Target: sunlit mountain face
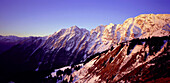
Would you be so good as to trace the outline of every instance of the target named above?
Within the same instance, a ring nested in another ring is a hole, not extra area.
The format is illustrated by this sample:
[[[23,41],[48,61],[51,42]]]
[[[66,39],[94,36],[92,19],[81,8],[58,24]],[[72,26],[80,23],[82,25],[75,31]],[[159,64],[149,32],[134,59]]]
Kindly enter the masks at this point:
[[[170,44],[170,14],[141,14],[141,15],[125,20],[123,24],[117,24],[101,25],[95,28],[90,31],[83,28],[79,28],[78,26],[73,26],[69,28],[65,29],[61,29],[53,34],[48,36],[42,37],[27,37],[5,36],[0,36],[0,64],[1,68],[0,75],[0,79],[3,82],[29,82],[45,82],[49,83],[58,82],[77,82],[84,83],[107,82],[111,83],[124,82],[158,82],[162,81],[165,82],[169,82],[169,62]]]

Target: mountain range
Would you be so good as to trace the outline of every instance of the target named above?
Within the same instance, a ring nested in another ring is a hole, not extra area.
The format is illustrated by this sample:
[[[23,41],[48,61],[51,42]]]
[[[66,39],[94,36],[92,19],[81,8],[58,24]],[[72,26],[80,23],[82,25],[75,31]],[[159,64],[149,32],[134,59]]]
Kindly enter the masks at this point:
[[[127,19],[123,24],[117,24],[101,25],[90,31],[76,26],[73,26],[67,29],[62,29],[58,31],[51,35],[43,37],[27,37],[5,36],[0,36],[0,58],[1,74],[0,76],[3,81],[10,80],[14,77],[17,79],[21,78],[16,74],[22,75],[21,73],[30,71],[39,72],[53,71],[54,69],[58,69],[67,66],[78,65],[76,64],[85,63],[77,72],[73,72],[69,75],[61,78],[62,80],[67,79],[67,83],[70,75],[75,79],[80,79],[74,81],[83,82],[133,82],[137,81],[142,82],[141,80],[146,79],[138,77],[139,72],[144,71],[142,72],[147,73],[146,69],[155,70],[151,67],[154,63],[154,68],[164,63],[159,63],[159,61],[163,61],[162,56],[164,60],[169,54],[169,46],[170,24],[170,14],[142,14],[136,17]],[[165,60],[164,65],[168,69],[169,60]],[[163,76],[167,76],[167,72],[163,72]],[[44,76],[50,74],[45,74],[39,73]],[[31,74],[25,73],[23,75],[30,75]],[[80,74],[81,72],[85,72],[84,74]],[[148,79],[152,79],[151,75]],[[34,81],[37,77],[33,77]],[[133,75],[135,77],[129,77]]]

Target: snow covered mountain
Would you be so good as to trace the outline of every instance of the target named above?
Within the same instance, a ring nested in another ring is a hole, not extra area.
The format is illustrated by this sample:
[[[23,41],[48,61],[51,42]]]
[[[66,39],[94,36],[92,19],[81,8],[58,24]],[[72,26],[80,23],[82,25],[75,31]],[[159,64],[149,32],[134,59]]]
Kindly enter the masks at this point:
[[[71,27],[67,29],[62,29],[57,32],[56,32],[48,37],[46,42],[43,44],[42,49],[46,51],[45,53],[47,53],[51,55],[47,55],[53,59],[50,60],[50,64],[51,66],[49,67],[56,67],[55,63],[56,64],[60,63],[62,65],[58,67],[60,67],[64,65],[67,65],[76,64],[88,57],[96,53],[99,53],[112,47],[112,46],[116,46],[119,43],[127,41],[136,38],[146,38],[154,36],[166,36],[170,34],[170,15],[168,14],[143,14],[134,18],[130,18],[126,20],[123,24],[110,24],[105,26],[101,25],[90,31],[89,31],[85,29],[81,29],[76,26]],[[49,61],[43,61],[45,60],[41,61],[41,64],[48,63]],[[58,56],[62,56],[61,58]],[[66,57],[68,58],[63,58]]]
[[[124,42],[137,38],[141,38],[139,39],[146,38],[155,36],[159,36],[161,37],[170,35],[170,14],[143,14],[134,18],[130,18],[126,20],[123,24],[114,24],[110,23],[109,25],[101,25],[90,31],[86,30],[87,29],[82,29],[76,26],[73,26],[67,29],[62,29],[47,37],[30,37],[22,40],[12,45],[11,46],[7,51],[3,51],[0,55],[0,66],[4,66],[3,71],[6,71],[8,74],[11,69],[14,71],[10,71],[15,74],[16,71],[44,71],[48,70],[62,67],[68,65],[78,64],[82,62],[92,55],[102,52],[111,48],[112,46],[115,47],[122,42]],[[6,75],[5,72],[4,75]],[[4,65],[9,65],[7,66]]]

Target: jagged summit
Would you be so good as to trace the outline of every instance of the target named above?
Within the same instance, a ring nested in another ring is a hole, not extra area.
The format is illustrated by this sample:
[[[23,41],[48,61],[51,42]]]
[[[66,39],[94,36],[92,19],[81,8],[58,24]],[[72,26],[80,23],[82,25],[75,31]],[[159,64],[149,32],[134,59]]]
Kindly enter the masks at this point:
[[[73,29],[79,29],[79,27],[75,25],[69,28]]]
[[[101,37],[102,42],[109,41],[111,41],[115,43],[115,44],[129,40],[136,38],[145,38],[159,35],[161,36],[165,36],[169,34],[169,31],[164,29],[161,29],[165,26],[170,24],[170,15],[168,14],[142,14],[133,18],[129,18],[122,24],[115,24],[109,23],[111,24],[104,26],[105,25],[101,25],[90,31],[90,35],[94,37],[96,33],[97,37],[97,38]],[[69,28],[71,28],[80,29],[76,26],[73,26]]]

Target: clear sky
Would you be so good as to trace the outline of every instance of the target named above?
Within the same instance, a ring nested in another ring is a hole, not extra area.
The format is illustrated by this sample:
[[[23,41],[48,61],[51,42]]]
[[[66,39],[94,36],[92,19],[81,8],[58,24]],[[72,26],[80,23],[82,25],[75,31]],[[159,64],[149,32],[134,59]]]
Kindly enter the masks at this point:
[[[141,14],[148,14],[152,13],[156,14],[160,13],[161,14],[165,13],[166,14],[170,14],[170,0],[0,0],[0,35],[7,35],[28,36],[44,36],[52,34],[60,29],[64,28],[68,28],[72,26],[76,25],[81,28],[85,28],[89,30],[90,30],[102,24],[104,25],[108,25],[109,23],[118,24],[122,24],[127,18],[134,17]]]

